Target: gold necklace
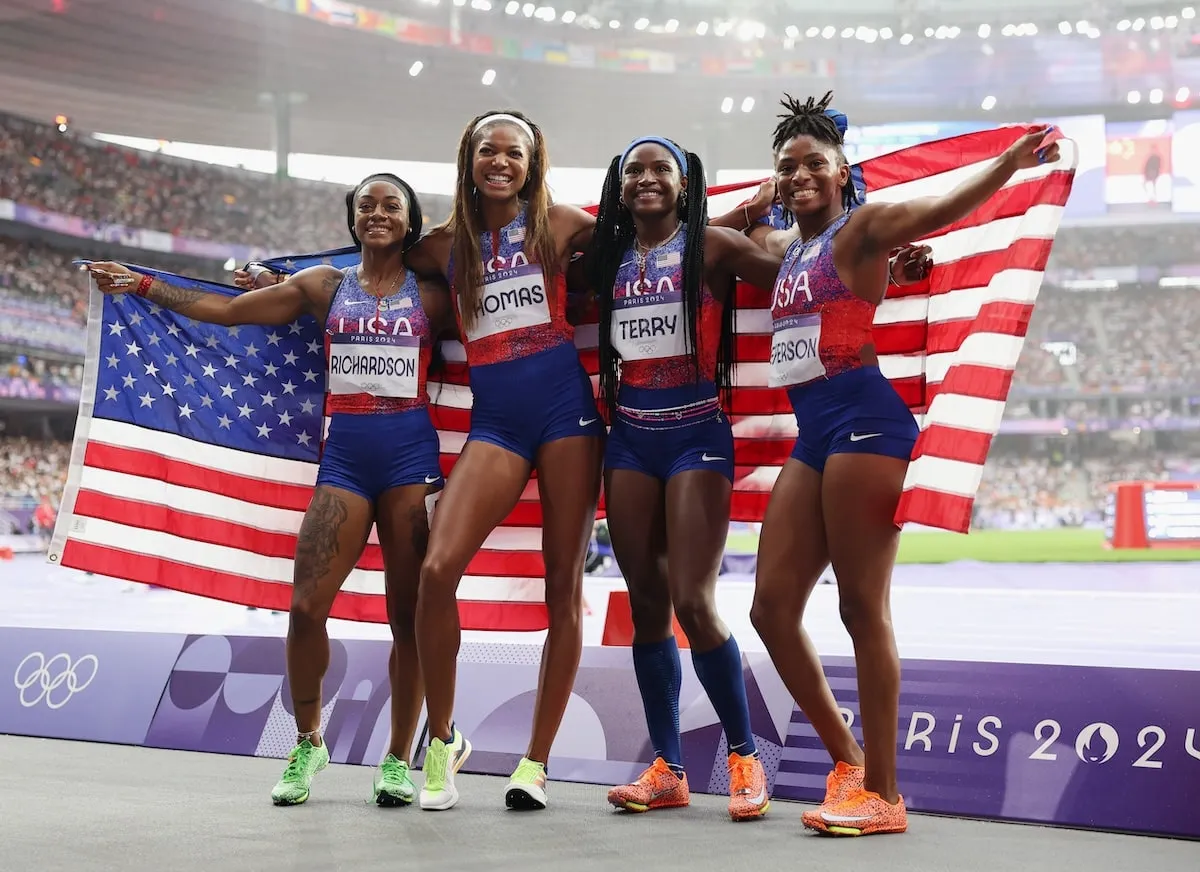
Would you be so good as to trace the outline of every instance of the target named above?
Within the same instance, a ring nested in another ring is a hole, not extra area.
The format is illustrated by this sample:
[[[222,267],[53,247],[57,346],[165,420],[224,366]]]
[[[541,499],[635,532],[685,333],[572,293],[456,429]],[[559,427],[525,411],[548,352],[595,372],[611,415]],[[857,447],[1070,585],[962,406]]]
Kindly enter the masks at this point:
[[[382,299],[391,296],[396,293],[401,277],[405,274],[406,269],[403,265],[392,281],[390,290],[384,294],[379,294],[372,290],[364,288],[368,293],[377,297],[377,299]],[[361,288],[364,284],[364,281],[366,277],[365,270],[360,263],[359,272],[359,283]]]
[[[671,242],[680,231],[682,227],[682,221],[678,221],[675,228],[669,236],[660,242],[651,247],[644,245],[640,239],[635,235],[635,258],[639,271],[644,272],[646,262],[649,254]]]

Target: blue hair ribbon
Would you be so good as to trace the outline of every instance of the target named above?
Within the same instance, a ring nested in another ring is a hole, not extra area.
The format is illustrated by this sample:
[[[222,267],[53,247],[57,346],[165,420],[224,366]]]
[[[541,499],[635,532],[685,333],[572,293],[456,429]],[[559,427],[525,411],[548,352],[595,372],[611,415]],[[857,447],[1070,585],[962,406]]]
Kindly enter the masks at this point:
[[[677,163],[682,176],[687,177],[687,159],[685,154],[676,144],[665,138],[654,136],[645,136],[633,140],[622,153],[619,167],[623,168],[630,153],[640,144],[652,143],[660,145],[667,149],[673,156]]]

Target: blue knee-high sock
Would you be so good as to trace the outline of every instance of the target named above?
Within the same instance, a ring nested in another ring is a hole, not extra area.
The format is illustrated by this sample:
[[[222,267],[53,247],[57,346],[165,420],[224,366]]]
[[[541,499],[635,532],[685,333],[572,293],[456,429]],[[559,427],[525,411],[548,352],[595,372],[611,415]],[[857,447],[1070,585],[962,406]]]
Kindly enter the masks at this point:
[[[692,656],[696,674],[711,701],[724,729],[730,751],[747,757],[757,751],[751,728],[740,650],[732,634],[724,644],[713,650],[698,654],[694,649]]]
[[[643,703],[650,738],[654,746],[656,756],[660,757],[678,773],[682,772],[682,754],[680,733],[679,698],[681,683],[681,666],[677,642],[673,636],[663,641],[647,644],[633,644],[632,649],[636,676]]]

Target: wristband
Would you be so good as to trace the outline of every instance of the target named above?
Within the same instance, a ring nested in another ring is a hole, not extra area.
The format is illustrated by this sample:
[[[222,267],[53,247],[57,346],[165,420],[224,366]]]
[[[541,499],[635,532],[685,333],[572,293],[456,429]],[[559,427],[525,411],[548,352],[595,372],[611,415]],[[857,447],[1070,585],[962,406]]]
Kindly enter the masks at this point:
[[[146,297],[148,292],[152,285],[154,280],[151,275],[143,275],[134,292],[137,296]]]
[[[891,285],[900,286],[898,282],[894,278],[893,272],[895,263],[897,258],[893,257],[889,258],[887,271],[888,275],[888,284]]]

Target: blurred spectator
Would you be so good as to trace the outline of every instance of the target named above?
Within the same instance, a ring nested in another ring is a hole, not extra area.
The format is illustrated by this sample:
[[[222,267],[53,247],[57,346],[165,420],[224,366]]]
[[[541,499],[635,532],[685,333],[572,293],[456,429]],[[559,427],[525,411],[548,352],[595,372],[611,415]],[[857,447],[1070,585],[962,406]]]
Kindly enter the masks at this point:
[[[322,250],[348,244],[344,198],[347,186],[292,179],[178,159],[59,133],[54,127],[0,115],[0,198],[90,220],[161,231],[190,238],[257,245],[279,253]],[[427,221],[437,221],[449,213],[449,197],[421,196]]]

